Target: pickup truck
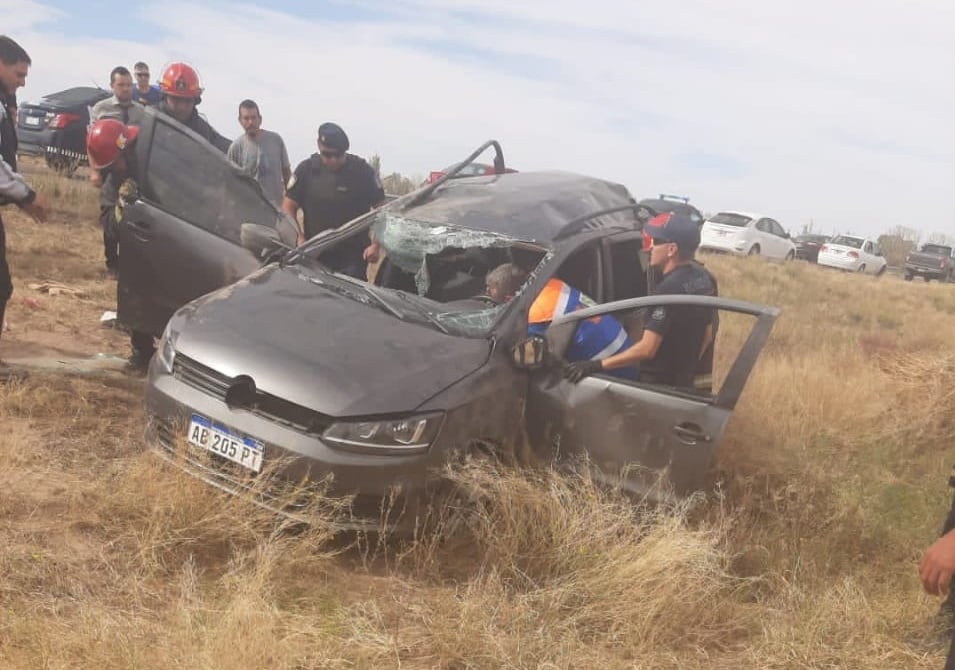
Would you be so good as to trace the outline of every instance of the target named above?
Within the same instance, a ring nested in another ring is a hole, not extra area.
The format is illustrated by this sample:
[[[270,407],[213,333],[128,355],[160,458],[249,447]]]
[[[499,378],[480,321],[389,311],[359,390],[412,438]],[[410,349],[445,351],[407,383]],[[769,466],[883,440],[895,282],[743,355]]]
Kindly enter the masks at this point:
[[[906,258],[904,266],[904,280],[911,281],[915,275],[921,276],[927,281],[934,279],[946,282],[952,281],[955,276],[955,259],[952,246],[930,243],[922,245],[920,249],[909,253]]]

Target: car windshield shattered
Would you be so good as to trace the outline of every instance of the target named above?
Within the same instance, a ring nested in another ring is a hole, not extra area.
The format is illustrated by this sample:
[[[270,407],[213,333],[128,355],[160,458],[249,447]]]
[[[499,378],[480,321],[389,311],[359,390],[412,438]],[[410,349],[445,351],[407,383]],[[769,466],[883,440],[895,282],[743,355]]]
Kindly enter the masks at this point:
[[[486,336],[506,310],[507,305],[496,302],[487,294],[485,280],[488,273],[502,264],[513,263],[530,273],[546,255],[546,251],[537,245],[501,234],[458,226],[421,221],[386,210],[375,215],[370,231],[381,247],[381,261],[367,287],[380,300],[387,300],[410,318],[418,315],[425,322],[448,333],[469,337]],[[319,260],[333,256],[337,245],[333,244],[319,253]]]

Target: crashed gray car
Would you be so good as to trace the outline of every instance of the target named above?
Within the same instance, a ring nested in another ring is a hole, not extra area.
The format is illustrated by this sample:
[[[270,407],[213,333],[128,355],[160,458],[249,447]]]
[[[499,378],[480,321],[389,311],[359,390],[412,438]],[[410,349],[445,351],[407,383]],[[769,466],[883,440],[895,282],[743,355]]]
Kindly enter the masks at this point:
[[[644,492],[662,476],[672,494],[683,495],[702,487],[720,437],[778,313],[775,308],[718,298],[691,296],[647,296],[648,275],[641,261],[643,213],[625,187],[596,178],[561,172],[504,173],[501,158],[499,174],[460,179],[445,178],[291,250],[281,223],[220,222],[231,229],[221,236],[242,253],[265,264],[247,276],[186,304],[168,320],[146,383],[147,441],[157,452],[211,484],[233,493],[247,490],[270,464],[280,464],[278,482],[327,481],[328,493],[352,496],[355,511],[377,519],[381,501],[399,489],[404,511],[414,515],[446,462],[478,448],[506,456],[527,446],[542,459],[559,462],[586,456],[599,476],[630,491]],[[596,375],[574,385],[561,378],[560,362],[578,321],[610,313],[637,330],[642,309],[658,305],[692,305],[752,316],[739,351],[719,375],[723,382],[715,393]],[[528,335],[528,311],[537,293],[554,276],[589,295],[597,305],[554,320],[544,337]],[[333,272],[323,262],[353,235],[368,236],[370,229],[382,246],[383,258],[373,279],[367,282]],[[485,295],[485,273],[504,262],[515,262],[529,271],[527,282],[511,302],[497,305]],[[177,260],[171,254],[166,272],[187,274],[200,264],[208,276],[230,277],[229,257],[199,244]],[[294,515],[295,508],[280,506],[269,490],[255,490],[260,503]]]

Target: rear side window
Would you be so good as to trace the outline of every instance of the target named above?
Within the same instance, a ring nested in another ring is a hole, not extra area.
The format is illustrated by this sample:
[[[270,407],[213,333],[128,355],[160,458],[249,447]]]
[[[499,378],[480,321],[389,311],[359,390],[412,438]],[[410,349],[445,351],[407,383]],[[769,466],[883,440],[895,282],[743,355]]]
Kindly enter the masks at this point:
[[[744,215],[729,213],[719,213],[709,219],[709,222],[713,223],[736,226],[737,227],[746,227],[753,218]]]
[[[647,275],[643,268],[640,255],[642,247],[642,240],[636,239],[616,242],[610,245],[611,275],[611,301],[647,296]]]
[[[176,217],[238,244],[241,224],[251,222],[274,227],[279,215],[261,193],[257,183],[240,175],[219,151],[166,123],[157,122],[152,140],[146,177],[150,197],[159,208]]]
[[[849,236],[838,236],[834,238],[829,242],[834,245],[840,245],[855,248],[861,248],[863,243],[863,239]]]

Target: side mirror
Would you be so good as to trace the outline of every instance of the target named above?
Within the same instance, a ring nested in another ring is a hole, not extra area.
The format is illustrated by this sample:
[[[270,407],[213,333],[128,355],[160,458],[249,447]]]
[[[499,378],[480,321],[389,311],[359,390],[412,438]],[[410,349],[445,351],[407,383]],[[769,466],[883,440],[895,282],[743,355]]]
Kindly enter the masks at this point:
[[[240,241],[242,246],[252,252],[255,257],[263,261],[280,249],[291,249],[283,241],[279,232],[273,228],[253,223],[242,223],[240,229]]]
[[[543,337],[537,336],[532,336],[518,342],[511,350],[512,360],[517,367],[525,369],[535,369],[543,367],[547,352],[547,342]]]

